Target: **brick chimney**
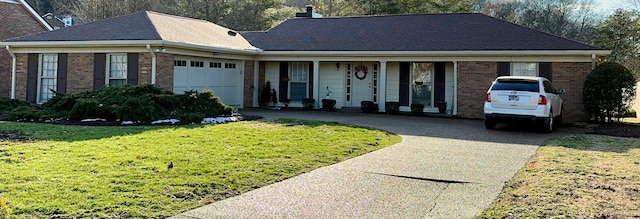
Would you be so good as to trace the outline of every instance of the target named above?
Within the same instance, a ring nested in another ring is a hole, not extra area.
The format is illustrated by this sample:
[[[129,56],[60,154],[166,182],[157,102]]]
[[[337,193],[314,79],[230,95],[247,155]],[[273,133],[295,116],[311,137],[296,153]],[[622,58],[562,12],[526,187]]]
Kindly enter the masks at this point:
[[[313,16],[313,6],[311,5],[307,5],[306,8],[306,12],[298,13],[296,13],[296,17],[305,18],[312,18]]]

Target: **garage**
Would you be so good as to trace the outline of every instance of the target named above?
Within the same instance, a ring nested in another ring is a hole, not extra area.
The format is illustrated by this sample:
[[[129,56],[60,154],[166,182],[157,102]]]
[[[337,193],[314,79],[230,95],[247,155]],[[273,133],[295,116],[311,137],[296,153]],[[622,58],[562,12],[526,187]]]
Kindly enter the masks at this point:
[[[194,90],[201,91],[206,89],[213,90],[214,94],[220,97],[224,104],[242,107],[242,81],[243,75],[240,63],[236,61],[226,60],[214,60],[191,58],[182,58],[176,57],[174,64],[174,81],[173,92],[179,94],[187,91]]]

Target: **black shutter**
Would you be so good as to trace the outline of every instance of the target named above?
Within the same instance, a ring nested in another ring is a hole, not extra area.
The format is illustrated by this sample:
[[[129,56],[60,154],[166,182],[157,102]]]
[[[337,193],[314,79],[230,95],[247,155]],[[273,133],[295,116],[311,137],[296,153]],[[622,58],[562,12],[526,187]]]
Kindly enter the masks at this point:
[[[446,77],[445,75],[446,67],[445,63],[441,62],[436,62],[434,65],[435,70],[434,75],[435,88],[434,92],[435,104],[446,101],[445,100],[445,83]]]
[[[410,86],[410,63],[408,62],[401,62],[399,69],[400,73],[399,96],[399,101],[401,106],[409,106]]]
[[[138,68],[139,62],[138,57],[139,59],[139,53],[128,53],[127,56],[127,84],[130,85],[137,85],[138,83]]]
[[[314,82],[314,73],[313,71],[314,67],[313,62],[310,62],[309,67],[309,73],[308,78],[309,76],[308,83],[309,91],[308,98],[314,98],[313,88]],[[316,101],[318,101],[317,99]]]
[[[98,90],[103,88],[105,86],[105,82],[106,60],[106,54],[104,53],[98,53],[94,54],[94,90]]]
[[[66,93],[67,89],[67,68],[68,54],[66,53],[62,53],[58,54],[58,60],[57,81],[57,86],[56,91],[59,93]]]
[[[37,95],[38,74],[39,58],[39,54],[30,53],[28,55],[27,78],[27,83],[26,100],[29,102],[36,103]]]
[[[286,62],[282,62],[280,63],[279,82],[279,98],[280,100],[284,99],[288,99],[288,80],[289,82],[288,73],[288,63]]]
[[[539,64],[539,75],[540,77],[544,77],[551,81],[552,81],[552,67],[550,62],[542,62],[540,63]]]
[[[511,75],[511,67],[510,62],[498,62],[497,65],[497,76],[507,76]]]

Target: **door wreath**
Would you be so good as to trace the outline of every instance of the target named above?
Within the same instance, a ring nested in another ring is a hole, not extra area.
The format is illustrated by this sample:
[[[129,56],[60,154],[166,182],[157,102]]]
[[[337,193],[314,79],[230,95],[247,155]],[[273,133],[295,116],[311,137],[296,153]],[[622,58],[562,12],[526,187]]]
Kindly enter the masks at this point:
[[[367,66],[361,65],[355,67],[355,76],[360,80],[361,80],[365,79],[368,73],[368,69]]]

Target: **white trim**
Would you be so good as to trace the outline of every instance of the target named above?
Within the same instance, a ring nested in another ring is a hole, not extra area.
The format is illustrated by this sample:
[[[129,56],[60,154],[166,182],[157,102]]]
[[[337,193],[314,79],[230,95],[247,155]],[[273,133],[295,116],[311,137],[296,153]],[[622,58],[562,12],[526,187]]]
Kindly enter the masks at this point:
[[[110,75],[112,56],[124,56],[125,60],[126,60],[125,65],[126,69],[124,72],[124,78],[114,78],[114,80],[120,80],[124,79],[125,81],[126,82],[122,85],[127,85],[128,83],[128,74],[130,70],[128,68],[128,57],[127,53],[109,53],[111,54],[106,54],[106,58],[105,65],[106,66],[105,73],[105,86],[111,86],[110,83],[111,78]]]
[[[454,74],[454,79],[453,100],[453,106],[452,115],[457,115],[458,113],[458,71],[458,63],[457,61],[453,61],[454,67],[453,66]]]
[[[16,74],[17,62],[17,58],[16,56],[11,49],[9,45],[6,45],[6,49],[12,58],[12,63],[11,82],[11,99],[16,99]]]
[[[320,75],[319,68],[319,62],[318,60],[314,60],[313,63],[313,96],[316,102],[315,107],[315,109],[319,109],[320,108],[320,104],[319,85],[319,73]]]
[[[42,18],[30,5],[26,0],[19,0],[22,5],[43,25],[48,31],[52,31],[53,29],[54,28]]]
[[[586,55],[591,56],[592,54],[603,55],[607,55],[611,53],[611,50],[507,50],[485,51],[480,50],[478,51],[259,51],[259,55],[267,55],[312,56],[328,56],[332,57],[341,56],[353,56],[353,55],[366,57],[379,56],[446,56],[515,56],[547,55]]]
[[[56,89],[57,91],[57,83],[59,59],[59,54],[39,54],[38,67],[38,71],[36,95],[36,104],[41,104],[45,102],[47,102],[42,100],[42,95],[41,95],[43,91],[42,87],[43,73],[43,64],[45,60],[44,57],[47,56],[55,56],[55,73],[52,79],[54,81]],[[48,78],[46,79],[50,79],[52,78]]]
[[[381,104],[386,104],[386,98],[387,72],[387,63],[385,60],[381,60],[380,63],[380,67],[378,83],[378,102]],[[385,107],[379,107],[379,111],[382,112],[386,112],[386,106],[384,105]]]

